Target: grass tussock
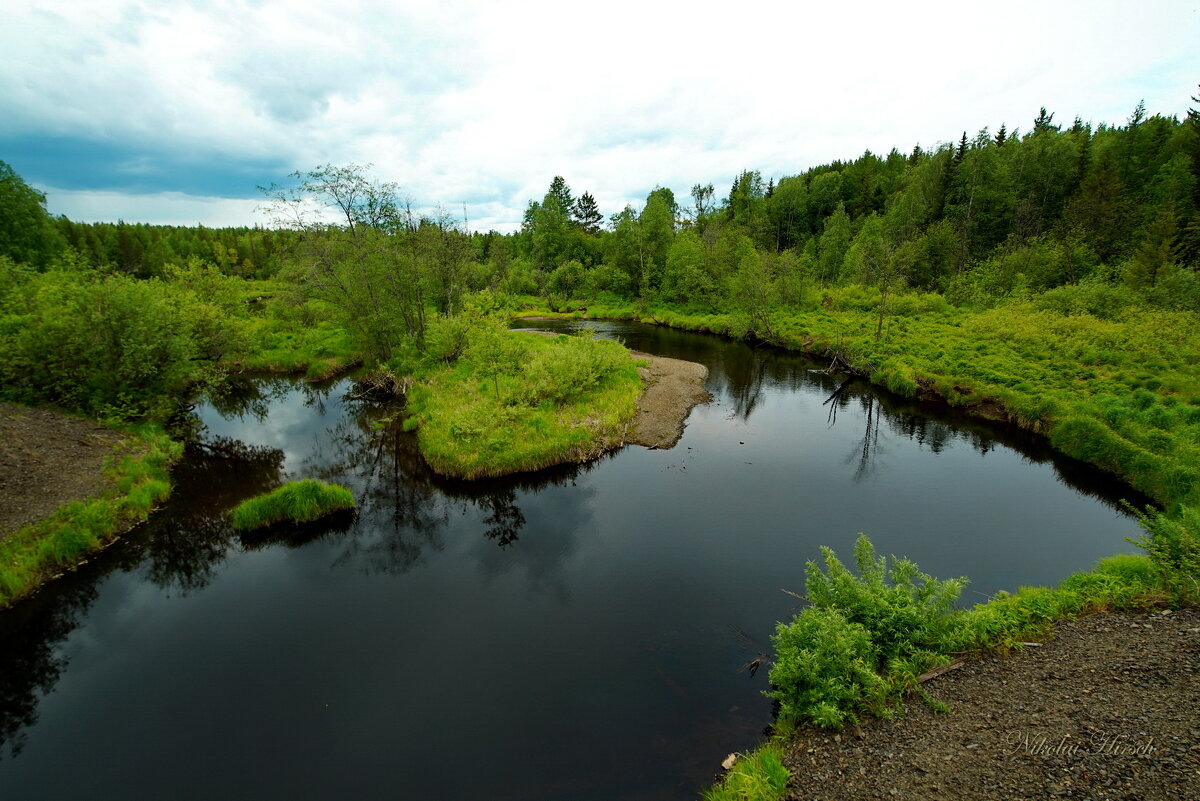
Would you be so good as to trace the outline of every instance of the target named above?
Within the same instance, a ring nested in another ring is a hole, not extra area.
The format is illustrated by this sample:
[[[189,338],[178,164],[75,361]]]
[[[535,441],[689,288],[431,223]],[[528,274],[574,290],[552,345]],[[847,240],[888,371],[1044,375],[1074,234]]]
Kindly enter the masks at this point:
[[[314,521],[335,512],[355,508],[355,501],[352,493],[344,487],[309,479],[286,484],[268,493],[242,502],[232,511],[232,526],[239,530],[251,530],[289,521],[301,523]]]
[[[705,792],[703,798],[707,801],[780,801],[786,797],[787,782],[790,774],[783,764],[783,751],[780,745],[772,743],[763,746],[752,752],[740,756],[719,783]]]
[[[182,454],[182,446],[156,427],[147,424],[126,430],[130,440],[123,455],[114,458],[107,468],[108,488],[100,497],[85,501],[73,501],[61,507],[50,517],[19,530],[0,543],[0,608],[8,606],[54,576],[77,565],[90,554],[112,542],[119,534],[148,517],[152,509],[170,494],[169,467]]]
[[[437,472],[467,479],[540,469],[555,464],[586,461],[622,443],[643,385],[627,350],[617,342],[582,336],[552,338],[481,326],[472,331],[462,356],[410,390],[407,427],[417,427],[421,452]]]

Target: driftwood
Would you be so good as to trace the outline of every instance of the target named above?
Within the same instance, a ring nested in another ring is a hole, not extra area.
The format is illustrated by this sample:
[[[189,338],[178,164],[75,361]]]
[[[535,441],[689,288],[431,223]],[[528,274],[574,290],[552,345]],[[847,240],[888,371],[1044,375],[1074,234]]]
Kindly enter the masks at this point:
[[[349,400],[361,400],[373,398],[381,398],[385,399],[404,396],[415,382],[411,375],[397,376],[389,371],[381,371],[371,373],[359,379],[356,386],[359,391],[353,394],[346,395]]]
[[[957,659],[948,664],[934,668],[924,673],[917,678],[917,683],[923,683],[945,673],[956,669],[966,664],[967,660],[963,659]]]

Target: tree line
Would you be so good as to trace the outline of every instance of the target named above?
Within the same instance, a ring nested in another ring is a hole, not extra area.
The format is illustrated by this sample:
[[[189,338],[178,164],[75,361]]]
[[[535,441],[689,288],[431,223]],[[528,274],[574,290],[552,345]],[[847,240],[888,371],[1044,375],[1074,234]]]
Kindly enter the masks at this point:
[[[378,180],[362,165],[321,166],[263,190],[272,223],[262,227],[213,228],[75,222],[46,213],[45,198],[0,161],[0,354],[9,398],[60,401],[79,408],[147,410],[147,375],[135,361],[169,362],[178,369],[150,371],[174,392],[288,326],[311,326],[316,316],[342,327],[357,353],[371,363],[424,357],[431,338],[438,354],[460,351],[461,330],[450,324],[469,294],[489,289],[491,298],[537,295],[555,307],[668,304],[698,313],[735,312],[742,332],[773,340],[772,319],[778,309],[815,307],[827,287],[859,284],[874,294],[881,328],[891,298],[904,291],[940,292],[952,304],[980,307],[1070,284],[1169,308],[1200,310],[1200,113],[1193,107],[1184,119],[1148,114],[1140,102],[1122,125],[1056,124],[1054,114],[1042,108],[1027,130],[986,129],[934,147],[837,161],[776,179],[748,169],[736,176],[723,197],[712,184],[696,184],[683,201],[670,188],[656,187],[641,204],[604,216],[590,192],[577,193],[557,175],[542,198],[528,202],[519,231],[474,233],[444,209],[418,213],[396,184]],[[271,324],[253,317],[233,280],[271,278]],[[90,365],[105,364],[108,375],[123,376],[112,390]]]

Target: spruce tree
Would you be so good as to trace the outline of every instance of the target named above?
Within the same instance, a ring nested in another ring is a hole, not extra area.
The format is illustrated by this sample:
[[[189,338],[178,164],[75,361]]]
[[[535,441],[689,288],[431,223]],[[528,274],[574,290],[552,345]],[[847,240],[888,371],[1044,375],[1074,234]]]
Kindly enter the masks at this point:
[[[600,212],[593,196],[585,191],[576,201],[571,211],[574,223],[587,233],[592,234],[598,233],[603,222],[604,218]]]
[[[562,176],[555,176],[550,186],[548,194],[555,197],[558,201],[563,212],[569,214],[574,207],[574,199],[571,191],[565,180]]]
[[[1059,127],[1052,124],[1054,113],[1047,113],[1046,107],[1041,107],[1039,115],[1034,119],[1034,135],[1046,132],[1057,132]]]

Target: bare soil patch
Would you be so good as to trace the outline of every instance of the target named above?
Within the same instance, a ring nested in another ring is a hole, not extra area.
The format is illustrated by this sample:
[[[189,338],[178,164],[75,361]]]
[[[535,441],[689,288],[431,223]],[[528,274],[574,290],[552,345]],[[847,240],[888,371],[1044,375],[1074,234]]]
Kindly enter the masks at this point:
[[[118,433],[92,422],[44,409],[22,407],[0,402],[0,540],[23,527],[51,515],[59,506],[73,500],[83,500],[100,495],[107,485],[103,470],[105,459],[125,444],[125,439]]]
[[[790,799],[958,799],[969,800],[1070,798],[1163,801],[1200,798],[1200,609],[1164,613],[1109,613],[1061,623],[1053,640],[1008,656],[987,656],[931,680],[923,686],[935,697],[950,704],[953,712],[940,715],[915,698],[899,721],[866,720],[857,734],[851,727],[840,732],[806,731],[790,747],[786,761],[792,772]]]
[[[627,442],[651,448],[669,448],[674,446],[682,435],[687,417],[695,406],[709,401],[712,397],[704,385],[708,372],[706,367],[698,363],[656,356],[631,350],[633,358],[648,362],[648,366],[638,368],[646,388],[638,402],[638,410],[627,438]]]

